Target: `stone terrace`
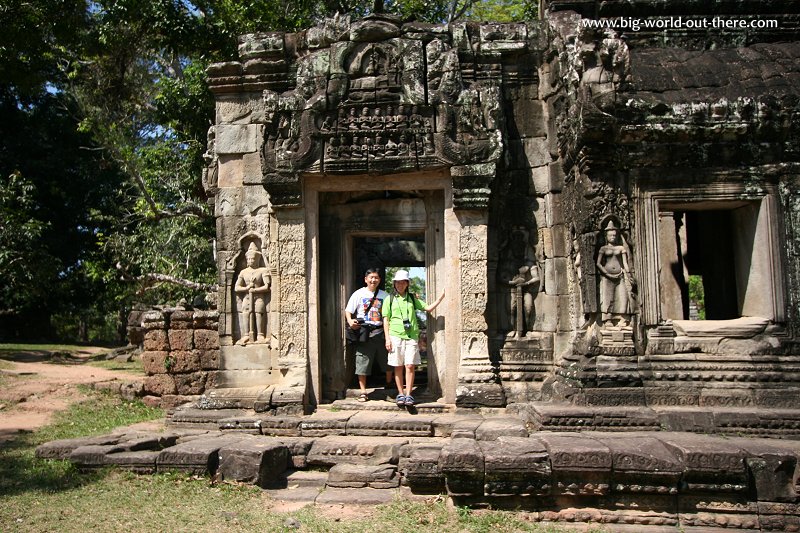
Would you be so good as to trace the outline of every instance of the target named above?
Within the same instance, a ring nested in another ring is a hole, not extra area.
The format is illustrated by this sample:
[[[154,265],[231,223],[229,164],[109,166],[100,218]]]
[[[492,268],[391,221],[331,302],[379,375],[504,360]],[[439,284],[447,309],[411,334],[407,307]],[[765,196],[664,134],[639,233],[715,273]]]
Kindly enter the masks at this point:
[[[310,416],[278,416],[246,410],[180,408],[170,417],[164,433],[120,430],[110,435],[50,442],[37,448],[37,457],[72,460],[82,471],[112,465],[142,473],[176,470],[258,485],[280,500],[321,504],[373,504],[389,502],[399,494],[414,498],[445,493],[456,505],[529,510],[536,521],[605,524],[612,527],[697,531],[718,527],[746,531],[800,531],[799,467],[800,441],[718,436],[672,431],[536,431],[527,419],[513,416],[506,410],[463,411],[439,404],[420,404],[413,413],[398,410],[388,402],[342,400]]]

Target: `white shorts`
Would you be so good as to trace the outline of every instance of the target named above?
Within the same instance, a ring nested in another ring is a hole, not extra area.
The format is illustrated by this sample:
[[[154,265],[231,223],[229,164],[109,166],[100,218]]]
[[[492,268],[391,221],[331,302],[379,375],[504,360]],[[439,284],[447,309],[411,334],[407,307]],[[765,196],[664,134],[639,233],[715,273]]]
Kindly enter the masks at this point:
[[[418,341],[409,339],[402,339],[391,335],[392,350],[388,354],[388,365],[395,367],[410,365],[421,365],[421,359],[418,347]]]

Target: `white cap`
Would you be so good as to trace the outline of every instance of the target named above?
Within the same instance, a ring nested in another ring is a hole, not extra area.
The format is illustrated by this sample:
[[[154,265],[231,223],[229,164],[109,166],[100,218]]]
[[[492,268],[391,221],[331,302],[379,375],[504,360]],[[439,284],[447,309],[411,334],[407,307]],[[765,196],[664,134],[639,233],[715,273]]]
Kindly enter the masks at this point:
[[[396,271],[395,275],[394,273],[393,283],[399,281],[409,281],[409,274],[407,270],[401,270],[403,269]]]

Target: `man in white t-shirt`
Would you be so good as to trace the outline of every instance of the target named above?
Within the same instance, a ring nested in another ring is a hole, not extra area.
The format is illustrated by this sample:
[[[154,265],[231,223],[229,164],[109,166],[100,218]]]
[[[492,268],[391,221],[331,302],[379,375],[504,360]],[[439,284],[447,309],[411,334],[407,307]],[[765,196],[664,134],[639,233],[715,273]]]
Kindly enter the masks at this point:
[[[371,373],[373,362],[377,360],[378,365],[385,371],[387,388],[391,387],[393,370],[388,367],[383,328],[382,304],[389,295],[380,288],[381,278],[377,269],[371,268],[366,271],[364,279],[366,286],[355,291],[349,299],[345,311],[346,323],[351,330],[350,334],[356,338],[360,335],[361,339],[355,343],[355,372],[358,377],[360,392],[359,401],[363,402],[368,400],[366,388],[367,378]]]

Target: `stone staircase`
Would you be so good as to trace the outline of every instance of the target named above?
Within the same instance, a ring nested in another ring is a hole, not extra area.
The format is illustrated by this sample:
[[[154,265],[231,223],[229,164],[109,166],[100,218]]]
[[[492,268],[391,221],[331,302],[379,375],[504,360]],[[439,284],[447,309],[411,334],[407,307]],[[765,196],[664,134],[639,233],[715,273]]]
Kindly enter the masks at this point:
[[[405,498],[447,497],[458,505],[527,510],[534,519],[546,522],[604,524],[608,527],[698,531],[721,527],[743,531],[800,531],[799,474],[800,442],[792,440],[712,436],[686,432],[656,431],[537,431],[529,421],[502,410],[457,410],[445,404],[422,403],[410,412],[385,401],[358,402],[347,398],[326,406],[310,416],[279,416],[247,410],[210,410],[182,407],[170,415],[163,433],[122,430],[106,436],[50,442],[37,448],[37,457],[68,459],[84,470],[113,465],[142,473],[172,470],[258,485],[276,499],[298,503],[368,505],[390,502],[399,495]]]

